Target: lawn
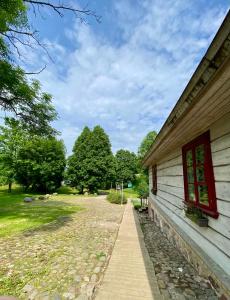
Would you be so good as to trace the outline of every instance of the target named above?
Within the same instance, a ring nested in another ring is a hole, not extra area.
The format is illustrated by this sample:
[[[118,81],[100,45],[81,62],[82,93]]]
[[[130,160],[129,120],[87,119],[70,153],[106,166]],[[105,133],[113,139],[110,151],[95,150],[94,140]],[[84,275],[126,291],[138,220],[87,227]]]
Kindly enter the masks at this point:
[[[32,194],[28,194],[24,193],[20,187],[15,186],[10,194],[8,193],[6,187],[0,187],[0,237],[8,236],[25,231],[30,229],[37,228],[43,225],[51,222],[56,220],[62,216],[67,216],[72,214],[82,209],[79,205],[75,205],[68,203],[68,196],[61,195],[52,197],[48,200],[36,200],[31,203],[24,203],[23,200],[26,196],[32,196]],[[60,196],[62,199],[62,201],[54,201],[59,200]]]

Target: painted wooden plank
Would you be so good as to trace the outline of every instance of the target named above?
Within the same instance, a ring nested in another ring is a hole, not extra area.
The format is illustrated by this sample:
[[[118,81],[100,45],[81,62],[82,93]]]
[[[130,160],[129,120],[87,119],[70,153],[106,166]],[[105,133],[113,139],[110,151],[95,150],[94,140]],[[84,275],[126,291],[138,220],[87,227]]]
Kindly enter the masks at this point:
[[[178,156],[176,158],[170,159],[166,161],[163,163],[158,163],[157,166],[157,170],[159,170],[174,166],[181,165],[182,165],[182,155]]]
[[[222,136],[212,142],[211,143],[211,148],[212,152],[214,152],[222,150],[228,148],[230,148],[230,132],[229,134]],[[222,134],[221,130],[220,132],[220,136]]]
[[[209,217],[209,226],[219,233],[224,235],[228,238],[230,239],[230,218],[222,215],[220,215],[217,220],[212,218],[213,217]]]
[[[170,194],[169,194],[166,192],[164,192],[158,189],[157,194],[157,196],[162,198],[163,201],[163,199],[169,202],[173,205],[177,206],[179,208],[183,209],[184,206],[183,201],[183,200],[174,195]]]
[[[170,161],[176,159],[180,159],[180,156],[182,160],[182,151],[180,147],[178,148],[177,149],[170,152],[166,155],[160,160],[158,161],[158,165],[164,165],[166,162],[166,164]]]
[[[230,165],[226,165],[228,166],[220,166],[214,167],[214,176],[216,181],[219,181],[230,182]]]
[[[168,185],[158,183],[158,189],[162,191],[167,192],[167,193],[172,194],[179,197],[180,198],[184,199],[184,188],[180,187],[179,189],[179,187],[171,186],[166,186]]]
[[[167,202],[167,206],[158,199],[156,200],[159,205],[174,222],[180,227],[181,227],[184,232],[200,247],[217,263],[224,268],[226,272],[230,275],[229,253],[230,245],[230,240],[227,238],[221,235],[210,227],[204,228],[198,226],[190,220],[184,215],[183,211],[177,210],[170,210],[169,204]],[[228,267],[225,265],[228,264]]]
[[[176,187],[184,187],[183,176],[164,176],[162,177],[158,176],[158,183],[163,184],[164,184]]]
[[[226,134],[230,133],[230,113],[228,113],[223,117],[221,118],[211,126],[210,131],[211,140],[213,141],[213,140],[218,138],[223,135]]]
[[[173,176],[178,175],[183,176],[183,166],[181,165],[178,165],[169,167],[159,170],[157,170],[157,175],[160,176]]]
[[[230,182],[215,182],[216,194],[217,198],[220,199],[228,201],[230,201]]]
[[[230,200],[229,202],[227,201],[223,201],[219,199],[217,199],[217,208],[218,212],[230,218]],[[230,223],[229,224],[230,226]]]
[[[216,152],[212,153],[213,166],[229,165],[229,170],[230,168],[230,148],[229,148]]]

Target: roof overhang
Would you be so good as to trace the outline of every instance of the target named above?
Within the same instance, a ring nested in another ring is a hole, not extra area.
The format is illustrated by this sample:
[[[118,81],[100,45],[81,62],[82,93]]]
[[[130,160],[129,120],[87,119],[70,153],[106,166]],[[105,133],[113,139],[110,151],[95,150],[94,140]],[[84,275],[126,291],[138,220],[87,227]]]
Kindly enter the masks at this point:
[[[142,164],[146,167],[156,162],[177,147],[187,142],[210,126],[214,122],[230,111],[229,83],[230,81],[229,75],[230,61],[230,13],[229,11],[207,51],[190,80],[172,111],[160,131],[150,149],[143,159]]]

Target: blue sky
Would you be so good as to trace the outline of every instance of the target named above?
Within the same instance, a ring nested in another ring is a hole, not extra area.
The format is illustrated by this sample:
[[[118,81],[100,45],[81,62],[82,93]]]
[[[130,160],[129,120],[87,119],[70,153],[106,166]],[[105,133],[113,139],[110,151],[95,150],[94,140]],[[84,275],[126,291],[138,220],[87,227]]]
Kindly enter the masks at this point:
[[[103,18],[99,25],[92,16],[87,18],[88,25],[82,24],[69,13],[63,18],[49,11],[43,11],[44,18],[30,16],[34,27],[40,31],[40,39],[47,44],[54,63],[50,61],[44,53],[29,51],[25,53],[27,68],[35,70],[47,63],[47,69],[37,76],[43,86],[43,90],[50,92],[53,96],[54,104],[59,114],[59,120],[53,125],[60,131],[66,145],[68,154],[70,154],[75,140],[85,125],[92,127],[98,124],[102,126],[110,137],[113,151],[123,148],[136,152],[139,145],[144,136],[151,130],[159,131],[171,110],[175,104],[215,34],[228,10],[228,1],[204,0],[138,0],[118,0],[114,1],[102,0],[88,0],[88,6]],[[70,1],[79,7],[83,7],[87,1]]]

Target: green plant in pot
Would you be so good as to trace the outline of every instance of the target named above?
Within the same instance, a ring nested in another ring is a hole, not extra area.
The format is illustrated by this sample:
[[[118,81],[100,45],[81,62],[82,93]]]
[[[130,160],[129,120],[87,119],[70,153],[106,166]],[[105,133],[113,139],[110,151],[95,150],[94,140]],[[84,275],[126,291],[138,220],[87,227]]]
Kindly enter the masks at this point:
[[[202,210],[194,205],[194,203],[188,202],[190,203],[185,203],[185,215],[191,220],[199,226],[202,227],[208,227],[208,219],[204,214]]]

